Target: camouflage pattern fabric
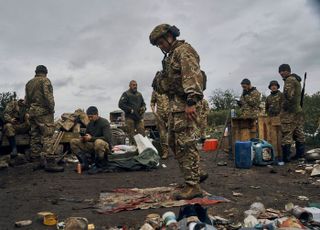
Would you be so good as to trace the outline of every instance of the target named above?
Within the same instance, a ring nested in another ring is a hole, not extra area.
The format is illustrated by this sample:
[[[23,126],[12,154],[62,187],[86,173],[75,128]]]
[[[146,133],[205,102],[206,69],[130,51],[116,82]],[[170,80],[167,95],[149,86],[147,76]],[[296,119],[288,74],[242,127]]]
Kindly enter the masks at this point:
[[[8,103],[4,111],[4,118],[5,122],[4,129],[4,134],[8,137],[12,137],[18,134],[24,134],[29,132],[30,128],[30,124],[29,119],[26,119],[26,106],[14,100]]]
[[[196,147],[196,139],[194,131],[196,126],[195,122],[187,119],[185,112],[187,101],[192,101],[197,104],[203,97],[203,78],[199,64],[200,60],[199,56],[192,46],[185,42],[177,40],[172,44],[170,52],[163,62],[163,73],[158,80],[158,88],[162,91],[169,97],[170,105],[169,128],[169,145],[174,152],[180,168],[184,176],[185,183],[192,185],[199,184],[199,162],[200,160],[199,153]]]
[[[202,99],[197,105],[197,110],[199,115],[198,116],[198,121],[197,132],[199,137],[201,138],[205,138],[206,136],[206,131],[207,127],[209,110],[210,110],[208,102],[206,99]]]
[[[271,94],[266,98],[265,109],[268,116],[277,116],[280,114],[281,110],[282,103],[283,99],[283,95],[279,90],[275,92],[271,92]]]
[[[145,120],[136,120],[126,117],[125,119],[126,127],[129,138],[130,145],[135,143],[134,138],[134,137],[136,134],[140,134],[144,136],[145,136],[144,121]]]
[[[280,116],[281,123],[282,137],[282,145],[292,144],[293,140],[300,143],[305,143],[305,138],[303,130],[304,121],[304,117],[300,103],[301,99],[301,85],[300,83],[301,79],[297,74],[292,74],[284,80],[284,86],[282,108]]]
[[[162,148],[163,154],[168,154],[168,130],[169,110],[169,100],[167,96],[168,95],[158,93],[155,91],[152,92],[151,101],[151,107],[155,107],[156,105],[156,120],[157,126],[160,136],[160,140]]]
[[[26,85],[26,93],[25,102],[27,106],[30,117],[30,121],[31,129],[30,133],[31,137],[30,141],[31,155],[33,157],[38,157],[41,153],[45,155],[53,154],[53,143],[54,141],[52,137],[54,133],[54,108],[55,104],[53,94],[53,88],[50,81],[45,74],[36,74],[34,78],[29,81]]]
[[[172,116],[170,116],[169,127],[169,147],[173,150],[181,171],[183,174],[185,182],[190,185],[194,185],[199,184],[200,167],[199,166],[200,162],[200,158],[199,153],[196,146],[195,125],[194,121],[187,120],[186,116],[184,112],[178,113],[172,113]]]
[[[260,105],[261,99],[260,101],[261,93],[254,87],[253,87],[248,91],[244,91],[241,96],[240,101],[241,106],[240,107],[240,117],[245,118],[257,118],[258,115],[260,111]]]
[[[81,152],[83,152],[90,153],[92,156],[99,157],[99,159],[105,159],[106,155],[111,152],[110,151],[109,146],[107,142],[101,139],[98,139],[93,142],[83,142],[79,139],[72,139],[70,142],[70,144],[71,150],[73,154],[77,154]]]

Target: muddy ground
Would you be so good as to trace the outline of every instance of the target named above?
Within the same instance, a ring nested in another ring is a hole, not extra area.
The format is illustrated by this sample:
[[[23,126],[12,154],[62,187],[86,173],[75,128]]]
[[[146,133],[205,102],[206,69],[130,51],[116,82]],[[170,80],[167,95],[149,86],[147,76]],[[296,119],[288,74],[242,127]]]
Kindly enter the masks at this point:
[[[85,199],[97,199],[101,191],[124,187],[137,187],[142,188],[168,185],[177,182],[181,184],[182,180],[175,158],[171,157],[161,163],[167,164],[167,168],[161,168],[151,171],[109,173],[93,175],[82,174],[80,175],[74,172],[75,165],[69,165],[64,173],[51,174],[41,171],[32,172],[32,163],[25,165],[0,171],[0,230],[14,229],[14,222],[18,220],[32,219],[33,225],[22,229],[56,229],[43,226],[37,218],[38,211],[50,211],[56,213],[60,220],[72,216],[78,216],[85,217],[99,229],[104,226],[139,226],[144,220],[146,215],[150,213],[157,213],[162,214],[170,209],[178,213],[178,208],[129,211],[106,215],[97,213],[86,203],[77,201]],[[243,220],[243,211],[248,209],[251,203],[258,201],[264,203],[266,207],[277,209],[283,209],[286,203],[291,202],[301,205],[306,205],[309,201],[298,201],[297,196],[302,195],[306,196],[313,202],[320,201],[319,185],[313,184],[315,179],[310,180],[309,176],[295,173],[296,164],[291,164],[284,166],[274,166],[275,173],[271,173],[269,167],[254,167],[249,170],[233,168],[233,162],[228,162],[228,166],[216,166],[214,159],[214,153],[202,153],[202,164],[210,175],[209,179],[203,184],[203,188],[212,194],[222,196],[231,200],[231,202],[218,204],[209,208],[210,213],[231,219],[237,222]],[[243,197],[236,197],[232,196],[232,191],[242,193]]]

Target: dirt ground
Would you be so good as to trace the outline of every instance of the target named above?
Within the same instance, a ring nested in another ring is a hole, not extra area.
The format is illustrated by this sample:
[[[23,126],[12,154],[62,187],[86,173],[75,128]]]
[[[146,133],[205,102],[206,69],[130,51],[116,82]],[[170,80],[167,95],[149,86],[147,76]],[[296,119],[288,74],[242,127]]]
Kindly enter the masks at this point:
[[[19,220],[32,219],[33,225],[22,229],[56,229],[43,226],[36,216],[39,211],[50,211],[56,213],[60,220],[72,216],[86,217],[90,223],[94,223],[97,229],[107,226],[139,226],[144,220],[147,214],[154,213],[162,214],[167,211],[171,210],[178,213],[179,208],[142,210],[130,211],[107,215],[95,213],[88,203],[80,201],[86,199],[97,199],[102,191],[123,187],[130,188],[134,187],[143,188],[169,185],[176,182],[181,183],[182,179],[175,158],[171,157],[161,163],[167,164],[167,168],[161,168],[151,171],[108,173],[92,175],[74,173],[75,165],[68,165],[64,173],[51,174],[43,171],[32,171],[32,163],[25,165],[0,171],[0,230],[14,229],[14,222]],[[308,196],[310,202],[320,202],[319,184],[314,184],[315,179],[310,179],[308,175],[299,174],[294,172],[297,167],[296,163],[283,166],[275,166],[272,174],[269,167],[254,167],[248,170],[235,168],[230,160],[227,166],[216,166],[214,153],[201,153],[203,166],[211,176],[203,185],[204,189],[214,195],[219,195],[231,200],[231,203],[223,203],[209,207],[209,212],[238,222],[243,220],[243,211],[248,209],[253,202],[260,201],[268,208],[283,209],[285,204],[289,202],[305,206],[309,201],[298,201],[297,196],[301,195]],[[232,191],[242,193],[241,197],[232,196]]]

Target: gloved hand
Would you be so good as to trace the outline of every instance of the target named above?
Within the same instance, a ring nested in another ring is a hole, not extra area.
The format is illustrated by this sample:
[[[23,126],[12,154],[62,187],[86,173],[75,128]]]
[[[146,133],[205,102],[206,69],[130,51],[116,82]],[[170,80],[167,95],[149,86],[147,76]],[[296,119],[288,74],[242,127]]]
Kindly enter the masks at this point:
[[[144,106],[140,108],[139,111],[138,111],[140,116],[143,115],[146,110],[146,106],[145,108]]]

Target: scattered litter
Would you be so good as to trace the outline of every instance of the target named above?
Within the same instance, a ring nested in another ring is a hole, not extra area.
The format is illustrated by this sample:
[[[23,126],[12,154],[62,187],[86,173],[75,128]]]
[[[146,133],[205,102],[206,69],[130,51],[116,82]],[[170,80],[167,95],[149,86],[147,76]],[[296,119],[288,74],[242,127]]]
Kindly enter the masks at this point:
[[[320,165],[318,164],[316,164],[313,168],[312,173],[311,171],[311,176],[320,176]]]
[[[163,167],[161,168],[166,168],[168,167],[164,164],[160,165]]]
[[[232,192],[233,196],[238,197],[240,197],[244,195],[242,193],[234,192],[235,191]]]
[[[307,222],[311,221],[313,217],[312,218],[312,214],[305,209],[298,206],[295,206],[292,210],[292,214],[297,218],[303,222]]]
[[[32,221],[30,220],[21,220],[23,221],[19,221],[15,222],[15,226],[17,227],[21,227],[28,226],[32,224]]]
[[[258,186],[249,186],[250,188],[255,189],[260,189],[262,187]]]
[[[304,196],[298,196],[298,199],[302,201],[308,201],[310,199],[308,197]]]
[[[86,218],[80,217],[70,217],[65,220],[65,230],[71,230],[75,229],[80,230],[87,230],[88,228],[88,220]]]
[[[220,161],[216,164],[219,166],[227,166],[227,162],[225,161]]]
[[[273,174],[277,173],[277,172],[272,165],[268,165],[266,166],[270,169],[269,173],[273,173]]]
[[[312,218],[313,221],[318,222],[320,223],[320,209],[315,207],[305,207],[304,209],[311,214]]]
[[[244,219],[244,227],[248,227],[252,228],[256,226],[256,225],[260,223],[258,222],[257,218],[252,215],[250,215],[248,216]]]
[[[43,219],[43,224],[49,226],[53,226],[57,224],[58,220],[57,216],[53,213],[47,215],[45,215]]]
[[[285,211],[290,212],[291,212],[294,207],[294,204],[290,202],[291,203],[286,204],[285,207]]]
[[[278,225],[280,228],[295,229],[295,228],[298,229],[305,229],[305,228],[301,222],[297,219],[293,217],[283,217],[285,218],[278,219]]]
[[[305,174],[307,172],[304,170],[298,169],[300,170],[295,170],[296,173]]]

